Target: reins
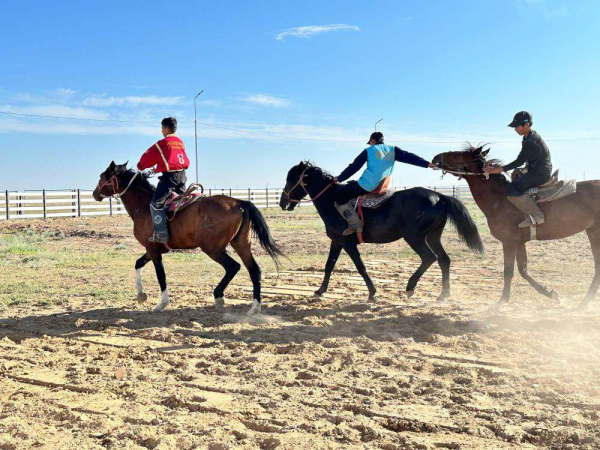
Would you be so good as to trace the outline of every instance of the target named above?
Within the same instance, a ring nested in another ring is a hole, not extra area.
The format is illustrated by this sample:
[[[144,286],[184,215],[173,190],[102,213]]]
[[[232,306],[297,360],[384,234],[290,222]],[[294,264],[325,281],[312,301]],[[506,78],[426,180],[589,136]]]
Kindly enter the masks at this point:
[[[131,179],[126,187],[122,192],[118,193],[117,191],[119,187],[119,182],[117,176],[113,175],[109,180],[105,182],[101,187],[99,182],[97,188],[98,192],[98,195],[103,198],[113,197],[119,200],[128,190],[137,176],[141,173],[138,170]],[[113,192],[111,195],[102,194],[101,190],[107,185],[111,185]]]
[[[488,181],[490,174],[487,172],[471,172],[464,170],[467,166],[472,163],[477,162],[482,160],[478,159],[474,159],[470,161],[463,163],[460,166],[464,169],[462,170],[453,170],[444,168],[443,157],[443,153],[439,166],[439,170],[442,170],[442,177],[447,173],[459,176],[459,180],[464,176],[484,176]]]
[[[305,173],[308,168],[306,168],[302,173],[299,178],[298,182],[288,191],[282,191],[288,198],[288,203],[308,203],[313,202],[319,198],[323,194],[333,185],[333,181],[331,182],[322,190],[314,197],[307,200],[301,200],[291,199],[290,195],[294,189],[300,185],[303,189],[306,194],[310,196],[310,195],[306,188],[307,184],[304,182],[304,178],[307,176]]]

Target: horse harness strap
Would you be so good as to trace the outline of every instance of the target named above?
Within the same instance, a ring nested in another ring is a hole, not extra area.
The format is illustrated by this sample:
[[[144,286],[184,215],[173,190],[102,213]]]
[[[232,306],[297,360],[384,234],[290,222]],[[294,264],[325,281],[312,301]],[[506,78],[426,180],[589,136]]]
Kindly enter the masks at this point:
[[[298,182],[288,191],[283,191],[288,198],[288,203],[308,203],[313,202],[319,198],[323,194],[333,185],[333,182],[329,183],[322,191],[318,193],[315,197],[308,200],[300,200],[290,199],[290,195],[295,188],[299,185],[301,186],[306,194],[310,196],[306,188],[306,184],[303,179],[307,176],[305,173],[307,169],[305,169],[300,176]]]
[[[128,190],[137,176],[141,173],[138,170],[131,179],[126,187],[121,193],[116,193],[119,186],[118,178],[114,175],[106,182],[102,186],[98,185],[98,190],[100,191],[107,185],[111,185],[113,189],[113,194],[109,195],[106,195],[99,192],[99,194],[102,198],[113,197],[119,200]]]

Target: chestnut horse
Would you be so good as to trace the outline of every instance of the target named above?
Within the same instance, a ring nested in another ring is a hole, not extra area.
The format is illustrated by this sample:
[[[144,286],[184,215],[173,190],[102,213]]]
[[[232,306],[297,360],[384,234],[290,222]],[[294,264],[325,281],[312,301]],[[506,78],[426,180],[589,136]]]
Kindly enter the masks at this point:
[[[261,309],[261,271],[251,252],[251,237],[252,231],[262,246],[279,267],[278,258],[282,253],[272,238],[268,227],[262,215],[253,203],[221,195],[208,197],[204,197],[177,213],[177,217],[169,224],[170,236],[167,245],[149,242],[153,229],[149,205],[156,188],[147,181],[148,175],[127,169],[126,164],[116,165],[113,161],[101,175],[98,185],[93,193],[95,200],[101,201],[105,198],[113,196],[120,198],[124,206],[134,223],[134,235],[147,252],[136,261],[135,267],[137,274],[136,285],[139,302],[145,301],[147,297],[143,290],[141,275],[143,267],[151,260],[154,265],[162,294],[162,298],[154,311],[163,311],[169,304],[165,271],[162,260],[162,255],[172,249],[188,249],[199,248],[224,268],[226,273],[214,290],[215,307],[223,306],[224,302],[223,298],[224,290],[239,270],[240,266],[227,252],[226,248],[229,243],[239,256],[247,269],[253,284],[253,303],[248,315],[259,313]]]
[[[531,238],[530,229],[516,226],[524,219],[523,214],[507,200],[506,188],[509,182],[503,174],[484,176],[482,171],[484,166],[497,164],[498,160],[485,160],[490,149],[484,150],[483,146],[475,147],[468,145],[464,150],[442,153],[434,157],[433,162],[444,171],[464,178],[470,187],[474,200],[485,215],[492,235],[502,243],[504,258],[504,285],[502,296],[495,306],[500,306],[509,302],[511,285],[514,272],[515,257],[519,272],[539,293],[558,301],[558,292],[549,290],[538,282],[528,273],[526,244]],[[595,274],[584,300],[578,306],[584,307],[594,300],[600,284],[600,180],[578,182],[576,193],[553,201],[539,204],[546,217],[545,223],[537,226],[537,240],[550,240],[561,239],[585,231],[590,242],[595,265]]]

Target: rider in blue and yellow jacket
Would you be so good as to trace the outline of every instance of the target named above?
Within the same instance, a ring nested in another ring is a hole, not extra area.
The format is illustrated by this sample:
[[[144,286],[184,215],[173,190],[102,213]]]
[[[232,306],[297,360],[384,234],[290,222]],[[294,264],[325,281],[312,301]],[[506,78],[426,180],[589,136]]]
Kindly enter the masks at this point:
[[[352,199],[378,189],[393,172],[395,162],[397,161],[425,168],[437,168],[433,164],[414,154],[384,143],[384,138],[382,132],[373,132],[368,142],[369,147],[359,154],[355,160],[338,176],[334,178],[334,183],[343,182],[355,174],[367,162],[367,167],[358,181],[352,181],[339,187],[335,195],[335,206],[340,213],[348,222],[349,226],[342,234],[349,235],[357,231],[362,231],[362,224],[355,210],[347,203]]]

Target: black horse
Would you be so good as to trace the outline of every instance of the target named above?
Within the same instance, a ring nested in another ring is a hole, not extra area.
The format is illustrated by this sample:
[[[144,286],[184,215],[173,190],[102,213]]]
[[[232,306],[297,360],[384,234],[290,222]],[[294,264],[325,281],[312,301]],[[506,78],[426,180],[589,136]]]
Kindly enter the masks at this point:
[[[407,296],[411,297],[420,278],[437,259],[442,272],[442,292],[437,300],[447,299],[450,295],[450,260],[441,243],[441,236],[448,219],[456,226],[459,236],[473,252],[483,253],[483,245],[477,228],[465,206],[458,200],[424,188],[414,188],[397,192],[377,209],[363,209],[365,225],[363,235],[364,242],[381,244],[396,241],[402,237],[421,258],[421,265],[409,279],[406,289]],[[325,267],[325,274],[322,284],[314,294],[319,297],[327,290],[331,274],[342,249],[349,255],[365,282],[369,291],[369,300],[375,300],[376,289],[367,272],[358,250],[358,239],[356,234],[348,236],[342,234],[347,225],[334,206],[334,193],[338,188],[330,174],[308,162],[304,161],[291,168],[287,176],[285,188],[280,200],[281,209],[291,211],[307,194],[311,198],[326,227],[326,232],[331,241],[330,251]]]

